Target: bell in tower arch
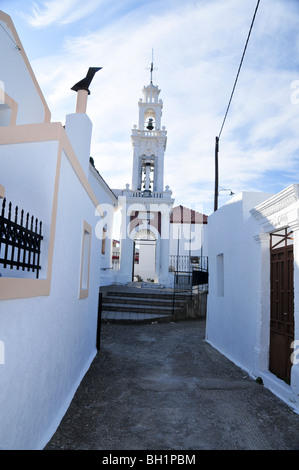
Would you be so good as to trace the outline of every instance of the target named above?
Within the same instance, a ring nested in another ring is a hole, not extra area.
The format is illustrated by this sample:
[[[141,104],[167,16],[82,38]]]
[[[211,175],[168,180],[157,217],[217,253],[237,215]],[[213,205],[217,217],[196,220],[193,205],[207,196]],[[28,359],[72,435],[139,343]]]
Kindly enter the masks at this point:
[[[154,129],[153,120],[152,118],[149,118],[147,127],[145,127],[149,130],[153,130]]]

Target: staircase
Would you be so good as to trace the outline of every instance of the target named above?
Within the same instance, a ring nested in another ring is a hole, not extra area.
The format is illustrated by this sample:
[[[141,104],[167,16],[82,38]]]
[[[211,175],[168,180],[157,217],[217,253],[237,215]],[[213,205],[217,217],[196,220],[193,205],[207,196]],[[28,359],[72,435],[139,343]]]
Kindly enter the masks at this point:
[[[175,297],[172,289],[166,289],[159,286],[153,287],[153,285],[145,286],[143,282],[141,287],[136,287],[132,284],[127,286],[109,286],[101,287],[100,291],[102,294],[102,320],[106,322],[131,323],[146,323],[166,321],[174,321],[184,318],[187,304],[192,302],[190,294],[186,293],[175,293]]]

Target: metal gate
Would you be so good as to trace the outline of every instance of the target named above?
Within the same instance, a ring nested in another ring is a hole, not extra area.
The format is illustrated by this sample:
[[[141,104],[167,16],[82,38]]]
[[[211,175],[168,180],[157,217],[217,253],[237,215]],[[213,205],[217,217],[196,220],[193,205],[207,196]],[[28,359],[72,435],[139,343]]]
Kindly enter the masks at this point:
[[[293,261],[293,243],[292,232],[288,229],[284,229],[271,234],[270,254],[271,300],[270,304],[271,308],[270,317],[270,353],[269,370],[287,383],[290,383],[291,369],[292,365],[291,360],[291,344],[294,339],[294,310]]]
[[[181,291],[186,291],[192,293],[194,289],[207,290],[208,288],[208,261],[206,256],[205,264],[197,265],[191,265],[191,270],[174,270],[174,290]]]

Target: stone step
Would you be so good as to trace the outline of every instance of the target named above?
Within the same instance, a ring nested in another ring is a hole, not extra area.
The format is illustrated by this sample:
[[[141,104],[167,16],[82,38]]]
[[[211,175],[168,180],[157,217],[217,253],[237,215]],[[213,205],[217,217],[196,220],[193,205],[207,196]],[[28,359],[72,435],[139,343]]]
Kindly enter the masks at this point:
[[[191,295],[184,292],[183,293],[179,292],[175,292],[175,294],[171,293],[163,293],[152,292],[154,293],[148,292],[133,292],[129,291],[125,292],[121,291],[111,291],[105,292],[104,290],[103,295],[105,297],[112,297],[110,296],[119,297],[132,297],[140,299],[141,298],[166,300],[167,299],[172,300],[174,296],[175,299],[188,300],[190,299]]]
[[[115,285],[101,287],[102,299],[102,318],[104,321],[125,322],[140,322],[147,323],[153,321],[174,321],[178,318],[185,318],[188,306],[192,297],[189,292],[174,292],[173,289],[163,288],[152,288],[149,285],[147,288],[132,286],[126,286]]]
[[[163,306],[163,307],[158,305],[154,306],[146,305],[142,304],[138,304],[126,303],[128,304],[120,303],[111,303],[111,304],[104,302],[102,305],[102,311],[106,310],[107,311],[124,311],[134,313],[140,312],[141,313],[154,313],[159,315],[172,314],[173,311],[181,310],[181,307],[171,305]]]
[[[149,304],[153,306],[156,305],[162,307],[169,305],[173,306],[173,302],[177,306],[182,306],[186,303],[184,299],[176,298],[170,297],[172,298],[155,298],[140,296],[121,296],[111,294],[103,297],[102,302],[106,304],[122,303],[123,304],[141,304],[145,305]]]
[[[166,321],[170,321],[174,318],[171,315],[167,316],[168,315],[145,314],[136,313],[132,313],[121,311],[117,312],[113,311],[108,311],[104,310],[102,313],[102,321],[110,323],[121,323],[125,324],[138,323],[148,323]]]

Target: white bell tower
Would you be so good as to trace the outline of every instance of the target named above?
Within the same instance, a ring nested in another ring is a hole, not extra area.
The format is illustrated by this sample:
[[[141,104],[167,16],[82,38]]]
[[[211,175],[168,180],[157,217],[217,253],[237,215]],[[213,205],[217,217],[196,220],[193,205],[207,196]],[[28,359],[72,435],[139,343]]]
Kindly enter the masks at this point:
[[[167,132],[165,126],[161,126],[163,103],[159,98],[160,90],[152,82],[153,63],[151,63],[151,77],[150,84],[142,88],[143,96],[138,103],[139,117],[138,124],[133,127],[131,135],[131,140],[133,148],[132,188],[127,184],[125,190],[118,191],[119,206],[122,212],[122,225],[120,245],[120,267],[119,278],[120,282],[133,281],[142,277],[143,279],[152,278],[154,282],[165,285],[169,284],[169,237],[170,215],[174,201],[171,197],[172,193],[167,185],[164,190],[164,157],[167,140]],[[151,275],[147,274],[147,267],[146,263],[151,264]],[[146,254],[151,250],[150,255]]]
[[[164,190],[164,154],[166,149],[167,137],[167,132],[165,126],[161,127],[161,122],[163,103],[159,97],[160,91],[158,87],[153,85],[152,78],[153,62],[151,65],[151,83],[143,88],[143,99],[141,98],[138,103],[139,111],[139,122],[138,127],[135,125],[132,131],[131,139],[134,151],[133,154],[133,164],[132,189],[142,191],[160,192]]]

